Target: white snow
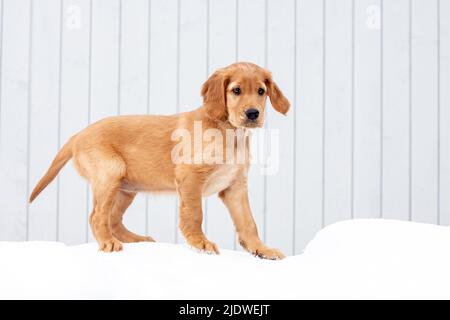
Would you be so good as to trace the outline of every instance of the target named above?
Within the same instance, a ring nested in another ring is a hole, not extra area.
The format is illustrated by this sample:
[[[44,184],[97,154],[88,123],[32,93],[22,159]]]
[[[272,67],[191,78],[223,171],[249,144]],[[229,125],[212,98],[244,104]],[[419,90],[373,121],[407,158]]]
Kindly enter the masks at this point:
[[[222,250],[219,256],[200,254],[183,245],[160,243],[126,244],[123,252],[107,254],[99,252],[95,243],[73,246],[52,242],[0,242],[0,299],[20,298],[61,299],[238,299],[302,299],[329,298],[384,299],[409,298],[450,299],[450,228],[426,224],[376,219],[364,219],[335,223],[320,231],[308,245],[303,254],[289,257],[281,261],[268,261],[255,258],[246,253]]]

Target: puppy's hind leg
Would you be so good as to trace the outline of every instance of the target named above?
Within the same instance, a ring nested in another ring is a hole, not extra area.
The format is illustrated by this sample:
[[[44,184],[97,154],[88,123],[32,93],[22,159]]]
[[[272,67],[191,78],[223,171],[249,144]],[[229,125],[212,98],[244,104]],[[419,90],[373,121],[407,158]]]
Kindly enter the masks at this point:
[[[153,238],[149,236],[144,236],[138,235],[128,230],[123,224],[122,219],[123,215],[134,199],[136,195],[136,192],[128,192],[120,190],[116,196],[115,202],[112,213],[111,218],[111,226],[114,237],[125,243],[138,242],[154,242]]]
[[[90,222],[93,233],[99,245],[99,250],[107,252],[118,251],[122,250],[122,245],[118,239],[114,238],[112,232],[110,224],[110,215],[114,203],[114,199],[118,190],[118,184],[112,182],[112,185],[99,187],[100,186],[93,186],[94,194],[94,206],[95,206],[90,218]]]
[[[89,174],[92,186],[94,202],[94,209],[90,219],[91,228],[99,245],[99,249],[106,252],[118,251],[122,250],[122,245],[120,241],[113,236],[111,225],[111,216],[117,195],[120,191],[121,180],[125,172],[126,166],[122,159],[116,155],[98,152],[94,154],[96,161],[90,160]]]

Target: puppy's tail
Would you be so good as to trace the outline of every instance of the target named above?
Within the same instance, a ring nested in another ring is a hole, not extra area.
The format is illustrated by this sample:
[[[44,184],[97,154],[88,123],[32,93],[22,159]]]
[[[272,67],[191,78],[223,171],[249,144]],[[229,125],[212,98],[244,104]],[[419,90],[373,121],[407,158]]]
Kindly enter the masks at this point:
[[[74,136],[63,146],[54,159],[48,170],[44,176],[42,177],[33,190],[29,199],[30,204],[41,192],[57,175],[62,168],[72,157],[72,144]]]

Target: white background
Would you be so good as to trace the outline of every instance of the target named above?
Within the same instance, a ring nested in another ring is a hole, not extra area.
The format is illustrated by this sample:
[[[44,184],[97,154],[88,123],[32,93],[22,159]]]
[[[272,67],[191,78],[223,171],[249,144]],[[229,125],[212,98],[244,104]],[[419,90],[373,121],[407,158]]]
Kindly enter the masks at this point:
[[[90,123],[109,115],[154,113],[167,114],[193,109],[201,104],[200,85],[213,70],[239,60],[251,61],[271,69],[276,81],[294,106],[286,118],[269,109],[267,127],[280,130],[280,169],[277,175],[263,177],[254,169],[250,175],[250,200],[261,235],[269,245],[278,247],[288,254],[299,253],[318,230],[331,223],[350,218],[382,217],[450,225],[450,0],[88,0],[1,0],[0,5],[1,26],[0,33],[0,240],[58,240],[72,245],[93,240],[87,224],[91,197],[86,184],[69,164],[32,205],[27,205],[28,194],[45,171],[59,148],[70,136]],[[145,196],[140,195],[126,214],[126,223],[134,232],[147,233],[161,241],[182,242],[176,227],[176,201],[174,197]],[[209,238],[225,248],[237,247],[231,220],[216,196],[205,201],[205,228]]]

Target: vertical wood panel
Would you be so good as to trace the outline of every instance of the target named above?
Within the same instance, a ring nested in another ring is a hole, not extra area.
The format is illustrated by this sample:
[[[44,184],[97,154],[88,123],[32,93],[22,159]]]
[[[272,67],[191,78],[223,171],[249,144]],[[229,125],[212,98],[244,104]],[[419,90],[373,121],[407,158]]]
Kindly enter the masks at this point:
[[[268,245],[278,247],[287,254],[291,254],[293,250],[293,230],[292,225],[294,214],[294,175],[294,113],[291,109],[286,117],[278,113],[268,104],[267,117],[269,130],[279,130],[279,141],[274,141],[278,146],[279,152],[278,154],[275,145],[271,142],[269,157],[280,158],[276,160],[279,164],[276,174],[267,175],[266,199],[267,203],[266,224],[266,238]],[[269,0],[268,5],[268,67],[273,73],[274,80],[288,99],[292,104],[294,100],[295,58],[294,54],[295,42],[295,5],[293,0],[283,0],[279,1]],[[283,59],[278,58],[283,55]]]
[[[30,22],[30,0],[4,0],[3,4],[2,57],[2,77],[1,81],[2,87],[1,93],[0,136],[0,224],[2,229],[0,233],[0,240],[25,240],[27,231],[27,164],[29,89],[29,66]]]
[[[344,1],[325,1],[325,59],[324,74],[325,78],[324,93],[324,167],[323,187],[324,197],[324,225],[338,221],[351,218],[352,203],[352,121],[352,88],[353,84],[352,73],[353,68],[352,59],[353,54],[352,41],[352,0]]]
[[[33,62],[31,71],[30,140],[30,168],[30,181],[29,190],[31,191],[47,170],[58,150],[59,70],[60,37],[61,17],[61,2],[57,0],[33,1],[33,14],[32,23],[33,35],[31,53]],[[29,240],[55,240],[57,232],[57,183],[51,183],[33,204],[29,208]]]
[[[60,138],[61,146],[73,135],[82,129],[88,124],[89,88],[89,54],[90,20],[90,2],[86,0],[65,0],[63,10],[63,27],[61,85],[61,97]],[[59,240],[69,244],[75,244],[85,242],[87,237],[87,200],[86,183],[78,174],[71,165],[66,165],[59,175],[59,206],[58,210],[59,228]]]
[[[120,17],[119,6],[119,0],[96,0],[92,2],[92,18],[90,48],[90,66],[89,111],[89,123],[93,123],[106,117],[111,116],[116,116],[119,112],[119,104],[118,99],[119,81],[118,77],[119,69],[119,21]],[[87,215],[89,216],[92,211],[92,190],[89,186],[88,205],[88,210]],[[94,241],[94,237],[92,231],[89,227],[88,231],[88,241]]]
[[[1,132],[2,106],[2,89],[3,71],[2,67],[3,63],[3,34],[4,24],[3,11],[4,13],[3,6],[3,0],[0,0],[0,149],[1,147],[1,143],[2,139]],[[7,215],[6,211],[0,211],[0,221],[2,221],[8,219],[6,216]],[[0,227],[0,234],[3,233],[4,229]],[[1,173],[2,168],[0,166],[0,175]],[[2,238],[0,237],[0,239],[4,239]],[[2,163],[1,161],[0,164]]]
[[[2,123],[2,104],[3,100],[2,95],[3,90],[2,82],[4,77],[3,68],[3,41],[4,19],[4,11],[3,9],[4,5],[4,1],[0,0],[0,149],[1,151],[2,131],[1,127]],[[9,214],[5,211],[0,211],[0,220],[1,222],[0,226],[5,225],[4,222],[10,220]],[[0,234],[6,233],[6,227],[0,227]],[[0,235],[0,239],[7,239],[8,235],[1,237]],[[1,173],[3,169],[0,166],[0,174],[4,174]],[[1,160],[0,163],[2,164]],[[0,158],[1,159],[1,154]]]
[[[437,214],[437,204],[438,200],[437,193],[438,179],[437,175],[438,129],[437,113],[438,109],[437,92],[437,81],[438,77],[437,66],[437,18],[436,1],[412,0],[412,86],[411,90],[412,104],[412,217],[414,221],[436,223],[438,219]]]
[[[180,2],[180,67],[180,111],[190,111],[198,107],[202,104],[200,93],[200,89],[206,77],[206,16],[206,0],[193,0],[188,2],[184,1]]]
[[[237,29],[236,33],[237,39],[237,47],[236,49],[238,61],[250,61],[266,68],[266,24],[265,17],[266,13],[265,0],[237,0]],[[259,154],[255,154],[255,144],[252,145],[252,157],[259,161],[251,165],[248,178],[249,199],[252,212],[256,222],[261,239],[266,239],[265,228],[265,201],[266,197],[265,190],[265,179],[262,173],[262,167],[261,163],[265,161],[264,152],[263,148],[258,148]],[[235,241],[235,248],[240,248],[239,244]]]
[[[122,1],[121,35],[120,92],[120,114],[143,114],[147,113],[148,101],[147,102],[148,79],[148,44],[149,38],[148,34],[149,4],[149,0],[140,0]],[[138,194],[132,204],[126,212],[124,220],[125,225],[131,230],[139,234],[145,234],[147,228],[146,223],[146,194]]]
[[[297,102],[294,106],[295,110],[290,116],[296,115],[295,123],[296,129],[296,157],[295,220],[295,245],[296,253],[299,253],[322,226],[322,166],[323,148],[322,143],[323,121],[323,76],[323,3],[316,0],[306,0],[297,2],[297,94]]]
[[[90,109],[90,121],[92,123],[109,116],[116,116],[119,112],[119,99],[121,91],[119,93],[119,40],[120,0],[94,0],[92,3],[92,24],[91,28],[92,32],[91,47],[91,68]]]
[[[207,4],[206,0],[193,0],[188,2],[184,1],[180,1],[180,27],[179,68],[179,111],[190,111],[200,106],[202,102],[200,91],[201,86],[206,79],[207,65],[207,49],[206,45],[207,33]],[[179,234],[177,238],[180,243],[183,238],[178,229]],[[204,200],[203,202],[203,209],[205,209]]]
[[[237,38],[238,51],[237,52],[238,61],[249,61],[262,66],[266,66],[266,24],[265,17],[266,15],[265,0],[238,0],[237,4],[238,8],[237,15],[238,13],[238,29],[236,34]]]
[[[150,43],[149,108],[151,114],[173,114],[177,112],[177,36],[177,19],[178,13],[177,0],[160,1],[156,0],[152,0],[150,9],[151,13],[150,22]],[[163,241],[174,242],[176,238],[175,232],[177,228],[176,223],[176,200],[175,196],[149,195],[148,204],[149,215],[148,220],[148,226],[149,234],[158,241]]]
[[[236,1],[225,2],[223,1],[210,1],[209,2],[210,7],[209,26],[209,67],[208,73],[210,74],[217,69],[228,65],[234,62],[236,55],[236,44],[235,40],[236,30],[236,23],[235,19],[236,9]],[[234,229],[230,215],[222,202],[216,194],[207,199],[208,216],[207,225],[207,236],[221,248],[232,249],[235,241]]]
[[[450,88],[450,0],[440,0],[440,25],[439,27],[440,35],[440,98],[439,102],[440,108],[440,176],[440,186],[439,190],[440,208],[440,223],[444,225],[450,225],[450,137],[450,90],[447,89]]]
[[[380,157],[381,151],[381,106],[380,95],[381,81],[380,38],[381,10],[379,0],[361,0],[355,2],[355,19],[354,94],[354,201],[354,218],[375,218],[381,216],[381,187],[380,183],[381,165]]]
[[[409,80],[409,29],[408,0],[397,0],[393,1],[383,1],[383,103],[383,175],[382,179],[383,183],[383,205],[382,210],[384,218],[408,220],[409,216]]]

